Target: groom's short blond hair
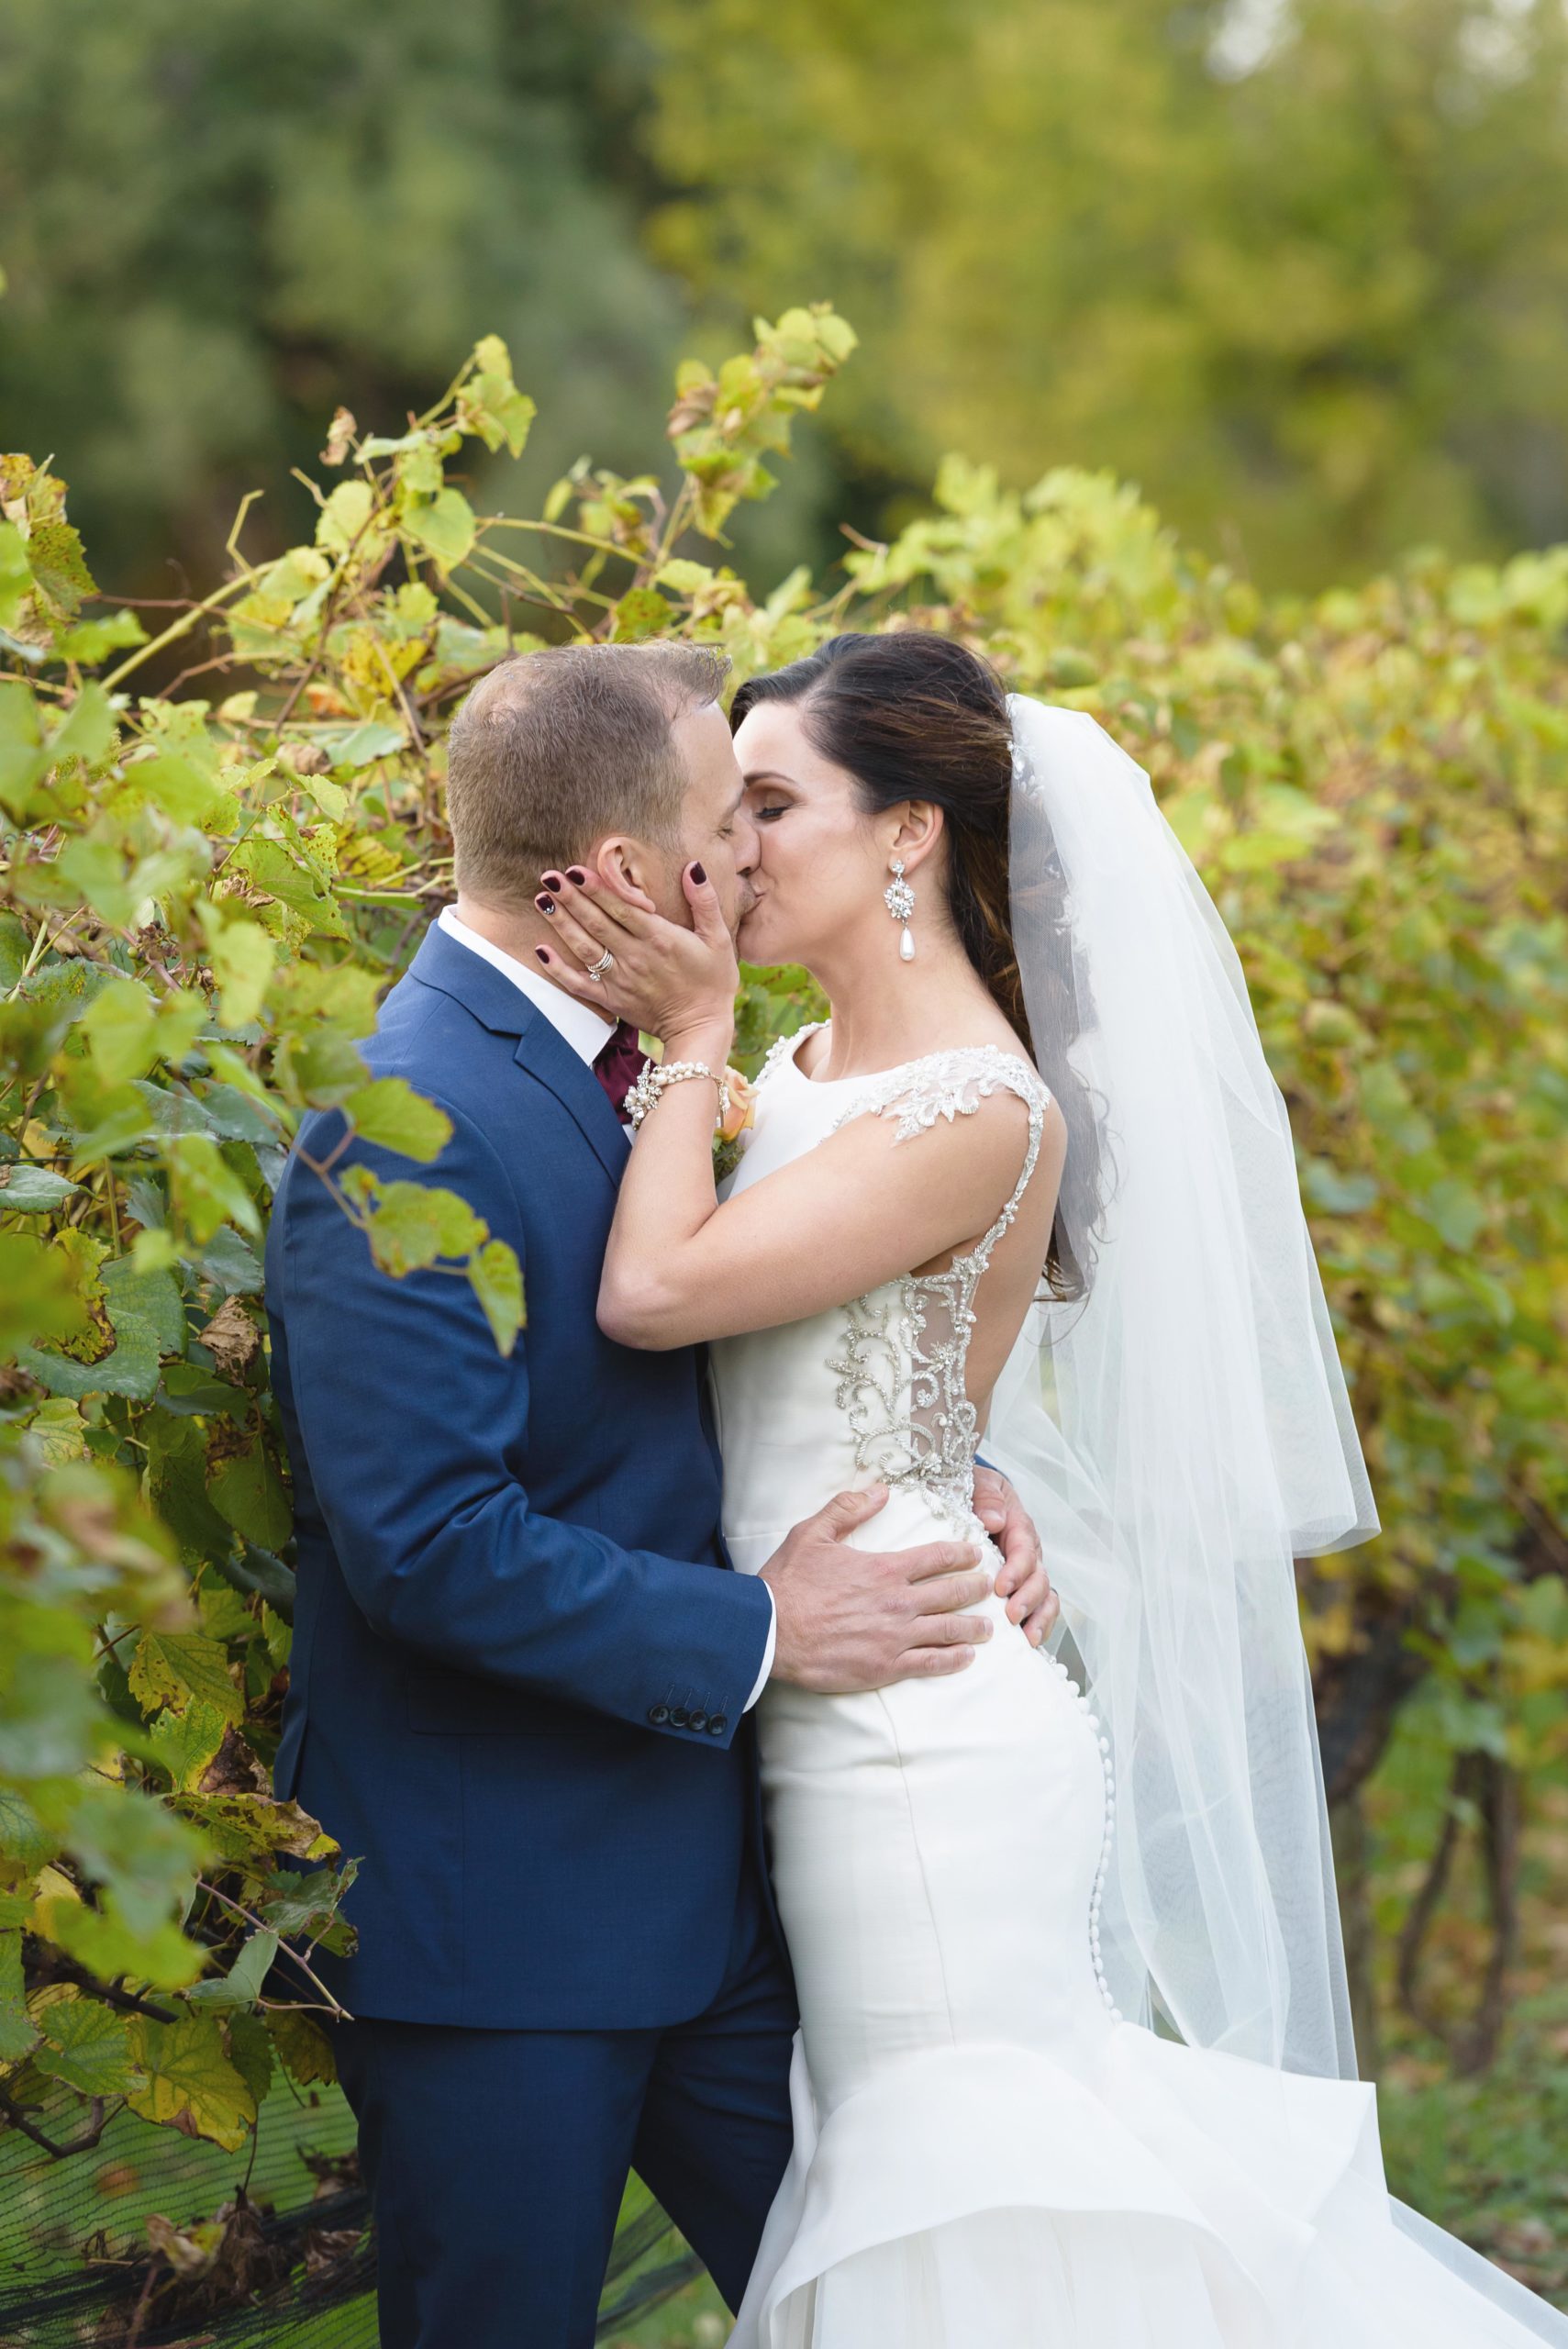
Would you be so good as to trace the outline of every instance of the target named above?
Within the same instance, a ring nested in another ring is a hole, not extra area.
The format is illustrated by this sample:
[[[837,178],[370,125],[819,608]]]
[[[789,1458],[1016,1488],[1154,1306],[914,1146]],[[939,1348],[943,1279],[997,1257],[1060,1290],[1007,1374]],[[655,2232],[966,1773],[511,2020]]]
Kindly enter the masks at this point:
[[[730,664],[725,653],[694,644],[663,642],[573,645],[516,655],[499,663],[472,688],[452,721],[449,735],[448,815],[453,841],[456,885],[464,894],[501,908],[532,902],[544,867],[584,860],[610,833],[626,832],[658,846],[678,849],[687,776],[671,731],[675,719],[720,697]]]

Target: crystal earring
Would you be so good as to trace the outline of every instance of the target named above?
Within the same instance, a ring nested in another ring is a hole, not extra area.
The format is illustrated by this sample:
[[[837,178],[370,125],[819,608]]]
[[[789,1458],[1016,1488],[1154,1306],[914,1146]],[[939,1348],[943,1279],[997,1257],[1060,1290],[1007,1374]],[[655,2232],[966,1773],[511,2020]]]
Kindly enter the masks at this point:
[[[905,861],[896,857],[890,861],[895,878],[884,892],[884,900],[894,919],[902,925],[899,952],[901,960],[907,962],[914,960],[915,947],[908,924],[916,903],[914,887],[905,879]]]

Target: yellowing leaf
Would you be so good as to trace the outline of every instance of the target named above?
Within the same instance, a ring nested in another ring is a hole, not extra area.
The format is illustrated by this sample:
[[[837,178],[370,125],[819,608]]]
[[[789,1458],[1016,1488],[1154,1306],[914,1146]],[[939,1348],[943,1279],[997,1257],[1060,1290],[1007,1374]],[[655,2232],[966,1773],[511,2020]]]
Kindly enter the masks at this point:
[[[525,1319],[524,1297],[520,1266],[515,1252],[506,1242],[493,1239],[476,1252],[469,1265],[469,1279],[484,1310],[499,1352],[509,1357]]]
[[[257,2117],[253,2092],[227,2055],[217,2018],[197,2012],[165,2025],[143,2017],[132,2017],[128,2037],[131,2056],[142,2076],[142,2086],[131,2090],[130,2108],[149,2121],[182,2128],[188,2133],[206,2138],[231,2152],[242,2145]]]
[[[218,1706],[202,1699],[192,1702],[184,1711],[162,1710],[150,1725],[149,1733],[157,1762],[170,1774],[175,1793],[193,1788],[223,1743],[227,1715]]]
[[[227,1720],[238,1724],[243,1716],[243,1701],[228,1673],[226,1652],[221,1645],[199,1633],[148,1631],[138,1644],[128,1673],[131,1692],[147,1714],[166,1704],[180,1709],[197,1699],[208,1704]]]

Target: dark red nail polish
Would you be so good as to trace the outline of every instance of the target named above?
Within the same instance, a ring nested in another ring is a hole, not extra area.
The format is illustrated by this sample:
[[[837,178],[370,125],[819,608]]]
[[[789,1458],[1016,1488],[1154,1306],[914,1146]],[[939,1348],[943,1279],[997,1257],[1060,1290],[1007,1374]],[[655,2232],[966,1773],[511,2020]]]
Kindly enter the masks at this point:
[[[584,886],[587,877],[585,871],[579,867],[568,868],[567,876],[575,886]]]
[[[698,885],[705,885],[706,879],[706,872],[701,863],[694,863],[691,869],[693,881]]]
[[[535,953],[539,962],[548,966],[550,958],[546,951],[541,947],[535,947]]]
[[[559,891],[564,885],[560,874],[552,870],[541,874],[540,878],[546,888]]]
[[[546,915],[552,915],[555,909],[554,900],[547,895],[541,894],[536,896],[535,903],[539,909]]]

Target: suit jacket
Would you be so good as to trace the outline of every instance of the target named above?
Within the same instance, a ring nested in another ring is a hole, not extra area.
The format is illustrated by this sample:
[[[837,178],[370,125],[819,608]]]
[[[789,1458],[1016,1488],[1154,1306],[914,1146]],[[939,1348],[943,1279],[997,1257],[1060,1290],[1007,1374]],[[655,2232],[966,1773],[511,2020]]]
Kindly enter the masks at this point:
[[[360,1940],[354,1956],[316,1966],[351,2012],[470,2026],[578,2030],[653,2027],[700,2012],[722,1976],[754,1782],[744,1704],[762,1665],[772,1613],[766,1590],[730,1568],[720,1533],[720,1470],[696,1352],[635,1353],[598,1331],[595,1301],[627,1140],[595,1074],[506,977],[434,927],[386,1004],[365,1057],[377,1075],[400,1074],[450,1117],[451,1141],[428,1169],[355,1140],[337,1161],[454,1189],[519,1255],[528,1321],[510,1359],[502,1357],[465,1277],[438,1269],[390,1277],[296,1151],[280,1185],[267,1241],[266,1288],[276,1397],[295,1478],[298,1553],[296,1624],[275,1785],[317,1817],[361,1868],[345,1905]],[[306,1119],[299,1142],[319,1160],[341,1141],[345,1120],[334,1110]]]

